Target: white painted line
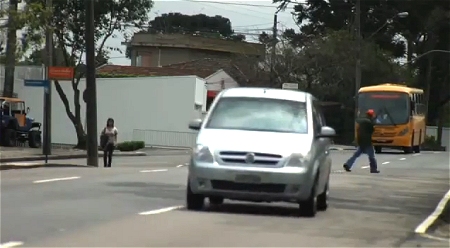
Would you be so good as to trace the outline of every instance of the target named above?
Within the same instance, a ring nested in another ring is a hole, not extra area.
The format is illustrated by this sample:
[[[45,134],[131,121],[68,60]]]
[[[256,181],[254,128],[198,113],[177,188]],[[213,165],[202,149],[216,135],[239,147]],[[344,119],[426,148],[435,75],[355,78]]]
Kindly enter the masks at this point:
[[[388,162],[383,162],[382,165],[385,165],[391,163],[387,161]]]
[[[419,235],[425,238],[434,240],[446,242],[450,242],[450,239],[438,237],[427,234],[421,234]]]
[[[20,246],[24,244],[23,242],[17,241],[10,241],[12,242],[3,243],[5,244],[0,244],[0,248],[6,248]]]
[[[412,156],[418,156],[422,154],[415,153],[417,154],[413,154]]]
[[[159,209],[143,212],[139,213],[139,215],[150,215],[159,214],[183,208],[185,206],[174,206],[170,207]]]
[[[370,167],[371,166],[365,166],[361,167],[361,169],[366,169]]]
[[[68,177],[64,178],[55,178],[51,179],[39,180],[33,181],[33,183],[44,183],[49,182],[62,181],[71,180],[78,179],[81,177]]]
[[[406,160],[406,158],[401,158],[398,160]]]
[[[185,166],[186,165],[181,164],[176,166],[178,168]]]
[[[139,171],[143,173],[154,172],[164,172],[169,170],[167,169],[155,169],[153,170],[145,170]]]
[[[446,205],[450,198],[450,189],[444,196],[439,203],[433,213],[424,220],[420,225],[416,227],[415,232],[415,233],[420,234],[425,234],[428,229],[437,219],[442,213]]]

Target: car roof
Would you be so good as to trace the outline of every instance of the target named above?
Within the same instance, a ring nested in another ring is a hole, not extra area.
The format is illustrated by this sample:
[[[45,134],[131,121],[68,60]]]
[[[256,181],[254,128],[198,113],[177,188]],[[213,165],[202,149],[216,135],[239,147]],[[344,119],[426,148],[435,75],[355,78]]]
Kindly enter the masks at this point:
[[[9,102],[24,102],[24,101],[18,98],[1,97],[0,97],[0,100],[3,100]]]
[[[310,95],[309,93],[300,91],[290,90],[278,89],[268,88],[246,87],[240,87],[238,88],[233,88],[227,89],[222,91],[220,97],[242,97],[261,98],[265,98],[278,99],[294,101],[301,102],[306,102]]]

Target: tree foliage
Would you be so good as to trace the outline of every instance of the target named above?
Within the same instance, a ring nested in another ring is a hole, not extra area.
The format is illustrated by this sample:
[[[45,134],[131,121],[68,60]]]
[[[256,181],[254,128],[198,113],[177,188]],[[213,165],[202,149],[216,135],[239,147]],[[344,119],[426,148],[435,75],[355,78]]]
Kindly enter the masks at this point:
[[[243,41],[246,37],[241,34],[235,34],[229,19],[219,15],[213,16],[208,16],[203,14],[191,15],[186,15],[179,13],[166,13],[154,18],[149,23],[148,33],[162,33],[171,34],[175,33],[188,34],[195,34],[209,37],[227,39],[239,41]]]
[[[72,88],[74,92],[74,96],[73,109],[70,108],[70,104],[66,94],[57,80],[55,83],[55,88],[59,95],[65,107],[66,113],[73,124],[76,131],[78,142],[77,147],[81,148],[85,147],[86,137],[81,119],[80,93],[79,84],[81,79],[84,75],[85,71],[82,61],[86,46],[85,36],[86,12],[85,6],[83,1],[75,0],[54,0],[52,13],[50,22],[37,22],[32,24],[40,27],[45,26],[51,27],[54,34],[54,41],[57,55],[62,55],[62,61],[59,61],[60,56],[53,56],[53,63],[71,67],[75,67],[75,73],[76,77],[72,81]],[[139,27],[148,22],[148,13],[153,5],[153,0],[104,0],[100,1],[94,1],[94,19],[96,50],[96,60],[99,65],[104,63],[110,50],[120,51],[119,47],[110,47],[106,45],[106,41],[117,34],[125,31],[126,27],[132,26]],[[26,0],[27,4],[32,5],[44,5],[45,0]],[[61,52],[57,53],[60,48]]]
[[[369,43],[378,55],[382,55],[378,63],[390,57],[391,66],[396,66],[394,76],[398,79],[404,79],[408,85],[424,89],[428,100],[428,118],[429,124],[437,124],[444,119],[442,115],[444,105],[450,101],[450,57],[448,53],[438,52],[429,52],[435,50],[443,50],[450,51],[450,6],[447,1],[437,0],[424,0],[408,1],[387,0],[383,1],[361,1],[361,35],[365,44]],[[350,34],[355,34],[355,6],[356,0],[308,0],[297,3],[286,0],[273,0],[283,8],[289,4],[293,5],[297,24],[301,26],[300,32],[290,29],[284,31],[282,36],[287,39],[293,46],[307,50],[311,50],[311,44],[321,37],[328,37],[330,33],[338,31],[345,31]],[[362,71],[363,84],[378,84],[384,82],[377,78],[378,73],[372,65],[374,59],[365,55],[362,59],[363,73]],[[401,67],[392,63],[394,58],[406,58],[410,63]],[[353,87],[351,75],[346,79],[347,84],[338,83],[336,87]],[[408,11],[408,16],[403,18],[397,14]],[[349,53],[348,59],[354,57],[354,53]],[[320,51],[325,51],[324,47],[320,47]],[[340,53],[335,53],[338,58]],[[346,51],[352,51],[351,47]],[[314,60],[322,57],[318,56]],[[338,66],[332,70],[337,70]]]

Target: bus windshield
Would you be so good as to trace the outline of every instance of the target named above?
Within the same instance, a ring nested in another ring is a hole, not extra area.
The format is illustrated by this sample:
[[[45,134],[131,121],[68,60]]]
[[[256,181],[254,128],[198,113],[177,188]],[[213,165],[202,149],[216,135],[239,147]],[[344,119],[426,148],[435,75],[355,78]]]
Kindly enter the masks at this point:
[[[409,107],[410,103],[410,99],[408,94],[399,92],[365,92],[359,94],[358,99],[358,116],[360,117],[364,116],[368,109],[374,109],[376,116],[375,125],[395,125],[404,124],[409,122],[410,111]]]

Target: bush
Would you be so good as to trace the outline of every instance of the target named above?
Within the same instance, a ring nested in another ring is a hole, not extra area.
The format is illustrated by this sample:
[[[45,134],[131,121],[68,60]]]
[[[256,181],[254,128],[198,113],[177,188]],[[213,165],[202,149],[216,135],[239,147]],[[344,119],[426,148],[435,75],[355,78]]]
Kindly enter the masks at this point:
[[[141,149],[145,147],[145,142],[143,141],[128,141],[124,142],[118,143],[116,148],[120,151],[135,151]]]
[[[438,144],[435,136],[428,136],[428,134],[425,138],[424,143],[422,145],[422,149],[427,150],[436,150],[438,151],[443,150],[443,147]]]

